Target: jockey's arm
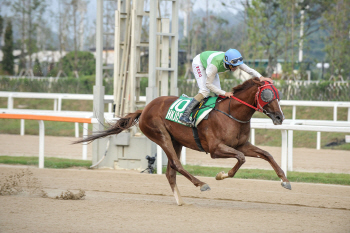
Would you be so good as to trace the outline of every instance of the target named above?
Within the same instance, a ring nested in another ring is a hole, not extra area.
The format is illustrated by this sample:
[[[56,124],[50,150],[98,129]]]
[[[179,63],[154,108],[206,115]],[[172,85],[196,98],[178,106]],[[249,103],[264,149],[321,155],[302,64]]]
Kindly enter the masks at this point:
[[[209,90],[218,95],[226,96],[226,92],[222,90],[213,84],[214,78],[215,80],[216,75],[218,75],[218,70],[216,66],[212,64],[211,64],[207,67],[206,71],[207,77],[206,82],[206,86]],[[209,93],[208,94],[209,96]]]
[[[247,64],[242,64],[238,66],[239,68],[249,74],[254,77],[258,77],[260,80],[261,81],[267,81],[271,83],[273,82],[271,78],[267,78],[262,76],[260,73],[246,65]]]

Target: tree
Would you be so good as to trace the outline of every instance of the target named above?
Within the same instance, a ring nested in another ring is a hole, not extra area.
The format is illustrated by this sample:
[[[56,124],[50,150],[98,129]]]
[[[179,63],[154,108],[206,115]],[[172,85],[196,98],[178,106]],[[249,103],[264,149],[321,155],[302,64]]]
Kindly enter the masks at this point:
[[[331,0],[332,4],[330,8],[324,15],[323,24],[327,32],[328,36],[324,38],[326,43],[325,44],[325,50],[327,55],[327,59],[330,64],[330,70],[333,75],[349,76],[350,72],[350,54],[349,50],[350,46],[350,40],[349,36],[350,28],[350,3],[346,0]]]
[[[285,48],[285,44],[282,39],[286,30],[287,26],[290,21],[286,16],[287,0],[274,0],[270,1],[262,0],[252,0],[251,2],[247,1],[244,6],[247,14],[247,23],[248,29],[247,31],[248,35],[249,47],[253,48],[248,56],[252,58],[263,57],[267,57],[268,61],[267,74],[271,76],[276,65],[278,56],[281,55]]]
[[[253,59],[264,58],[268,58],[268,75],[271,75],[279,57],[283,56],[287,60],[294,62],[296,57],[294,51],[298,46],[301,50],[304,39],[319,29],[318,21],[329,5],[328,0],[246,0],[242,2],[245,9],[245,18],[247,39],[244,42],[245,57]],[[236,1],[231,1],[231,5],[235,5]],[[301,33],[295,33],[298,29]],[[299,25],[303,25],[302,29]]]
[[[5,30],[5,37],[4,35],[5,42],[4,46],[2,48],[3,54],[2,69],[8,74],[13,74],[14,72],[14,64],[13,45],[13,38],[12,23],[13,22],[9,21]]]
[[[1,40],[3,29],[3,25],[4,21],[2,16],[0,14],[0,49],[1,47]]]
[[[64,57],[63,56],[63,53],[67,48],[68,43],[68,39],[67,35],[69,31],[68,28],[69,24],[68,26],[69,6],[66,0],[58,0],[58,16],[57,20],[59,28],[58,34],[59,44],[60,58]],[[64,72],[62,66],[62,59],[59,59],[58,64],[58,68],[57,77],[59,77],[62,75],[67,76]],[[61,3],[63,3],[63,8],[62,10]],[[55,68],[51,70],[55,71]]]
[[[12,2],[12,8],[15,14],[16,18],[18,18],[17,23],[21,31],[21,43],[20,68],[24,69],[26,66],[25,55],[29,55],[29,70],[32,71],[32,55],[36,49],[36,30],[39,25],[39,22],[43,15],[46,9],[46,0],[16,0]]]
[[[66,74],[70,76],[75,75],[75,71],[76,71],[83,75],[91,75],[95,73],[95,59],[93,54],[89,52],[85,52],[81,51],[77,52],[77,67],[75,67],[75,65],[71,62],[73,61],[75,56],[75,52],[73,51],[63,57],[61,62],[62,62],[63,69]]]
[[[75,77],[79,78],[78,69],[78,55],[79,47],[83,48],[82,47],[82,46],[83,45],[79,46],[79,42],[82,43],[80,38],[80,41],[79,39],[81,34],[83,34],[84,29],[83,25],[86,9],[87,2],[83,0],[70,0],[70,1],[67,5],[68,8],[70,12],[70,17],[72,17],[72,23],[70,26],[73,30],[73,40],[74,56],[72,61],[74,66],[74,72]]]
[[[34,76],[43,76],[43,75],[40,63],[38,59],[39,58],[36,58],[34,64],[33,70],[34,74]]]

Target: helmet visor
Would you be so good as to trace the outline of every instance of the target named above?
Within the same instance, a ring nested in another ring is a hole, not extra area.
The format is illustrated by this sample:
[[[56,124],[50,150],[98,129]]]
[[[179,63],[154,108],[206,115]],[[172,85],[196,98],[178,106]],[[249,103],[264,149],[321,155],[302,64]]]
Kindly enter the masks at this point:
[[[243,61],[243,57],[238,57],[240,58],[232,59],[231,61],[227,61],[225,57],[224,60],[227,64],[232,65],[234,65],[238,63],[239,62]]]

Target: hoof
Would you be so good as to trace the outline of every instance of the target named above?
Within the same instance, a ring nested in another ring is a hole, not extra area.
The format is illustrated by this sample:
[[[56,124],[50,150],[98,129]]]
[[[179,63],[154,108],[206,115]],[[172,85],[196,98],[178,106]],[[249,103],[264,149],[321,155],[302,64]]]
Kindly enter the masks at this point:
[[[207,191],[211,190],[208,184],[205,184],[201,186],[200,189],[202,191]]]
[[[223,175],[226,173],[224,171],[217,173],[217,174],[215,178],[217,180],[223,180],[224,179]]]
[[[282,181],[281,186],[287,189],[291,190],[291,186],[289,182],[283,182]]]

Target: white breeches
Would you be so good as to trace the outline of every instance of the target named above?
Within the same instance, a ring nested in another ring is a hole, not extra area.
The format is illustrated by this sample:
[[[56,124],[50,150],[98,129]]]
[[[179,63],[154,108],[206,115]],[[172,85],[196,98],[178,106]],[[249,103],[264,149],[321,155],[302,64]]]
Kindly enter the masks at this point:
[[[206,86],[207,76],[206,71],[202,64],[200,60],[200,55],[198,55],[193,59],[192,66],[193,72],[197,82],[199,89],[199,93],[201,93],[204,97],[208,97],[210,93],[210,91]],[[219,76],[217,73],[212,84],[221,89]]]

